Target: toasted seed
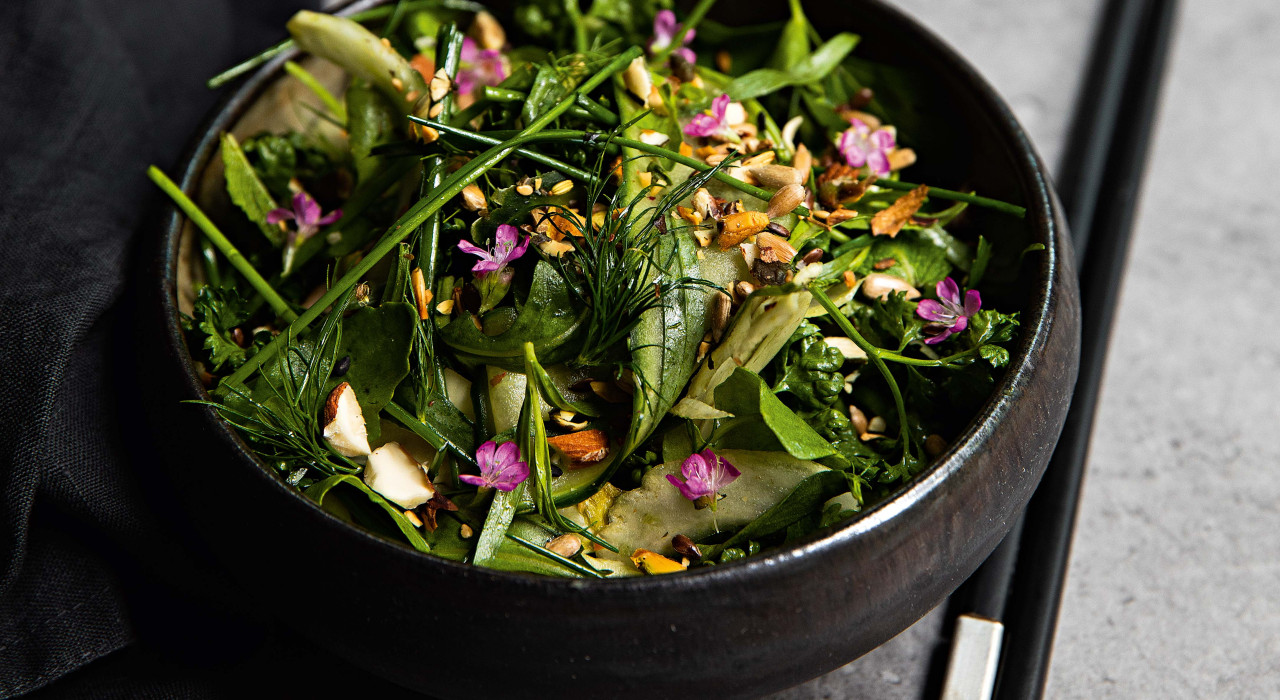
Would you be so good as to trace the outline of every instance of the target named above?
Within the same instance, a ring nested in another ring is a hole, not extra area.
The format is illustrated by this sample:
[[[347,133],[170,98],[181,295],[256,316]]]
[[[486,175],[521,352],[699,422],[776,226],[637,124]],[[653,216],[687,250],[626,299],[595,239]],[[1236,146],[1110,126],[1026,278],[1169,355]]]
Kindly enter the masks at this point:
[[[718,165],[724,161],[728,156],[725,154],[716,153],[709,156],[704,161],[709,165]]]
[[[804,119],[802,116],[796,116],[786,122],[781,130],[781,134],[785,147],[795,150],[796,146],[794,138],[799,128],[803,123]]]
[[[792,167],[801,173],[807,179],[812,168],[813,164],[812,155],[804,144],[797,144],[792,163]]]
[[[727,105],[723,121],[735,128],[747,122],[747,116],[745,108],[741,102],[735,101]]]
[[[865,351],[857,345],[854,341],[847,337],[842,336],[824,337],[825,344],[840,351],[843,357],[847,360],[865,359],[867,356]]]
[[[766,231],[782,238],[790,238],[791,232],[783,225],[777,222],[772,222],[766,227],[765,231]]]
[[[892,171],[897,171],[907,167],[915,163],[918,157],[912,148],[900,148],[892,151],[888,155],[889,166]]]
[[[794,183],[783,186],[776,191],[769,201],[768,208],[766,215],[770,220],[794,211],[804,200],[807,195],[805,188],[801,184]],[[786,168],[794,173],[794,169]]]
[[[851,289],[856,285],[856,275],[850,270],[846,270],[842,275],[842,281],[844,282],[845,286]]]
[[[844,221],[854,218],[858,215],[857,211],[848,209],[841,207],[830,213],[826,222],[828,226],[833,226]]]
[[[443,102],[437,102],[431,106],[431,107],[428,111],[428,117],[433,118],[438,117],[443,110],[444,105]]]
[[[585,418],[579,419],[579,416],[574,412],[562,410],[557,410],[552,412],[551,416],[554,422],[560,427],[570,430],[581,430],[587,428],[588,422]]]
[[[693,234],[701,247],[707,247],[713,239],[713,230],[700,226],[693,229]]]
[[[728,324],[732,301],[728,295],[722,292],[715,292],[712,302],[708,320],[712,342],[719,343]]]
[[[737,301],[740,302],[744,300],[754,292],[757,288],[752,283],[745,281],[740,281],[735,284],[734,289],[735,296]]]
[[[478,43],[481,49],[496,50],[502,49],[506,43],[506,36],[503,27],[495,17],[487,11],[482,11],[476,14],[469,32]]]
[[[769,164],[752,166],[747,169],[761,186],[771,189],[776,189],[791,185],[800,185],[804,179],[800,171],[785,165]]]
[[[776,157],[776,153],[771,150],[758,153],[744,160],[741,164],[745,167],[751,167],[761,165],[767,165],[773,163]]]
[[[888,257],[876,261],[873,265],[873,269],[878,271],[887,269],[894,266],[896,263],[896,259],[892,257]]]
[[[867,430],[869,432],[878,433],[882,433],[887,430],[887,422],[882,416],[875,416],[868,421]]]
[[[825,251],[819,248],[812,249],[803,256],[802,261],[805,265],[815,263],[821,260],[824,255]]]
[[[849,105],[854,109],[862,109],[869,105],[874,97],[874,91],[868,87],[863,87],[857,91],[853,97],[849,100]]]
[[[455,303],[453,299],[449,299],[444,301],[443,301],[436,305],[436,312],[444,315],[450,315],[454,309]]]
[[[563,180],[553,185],[549,192],[552,196],[560,196],[570,191],[574,185],[573,181],[569,180]]]
[[[471,211],[479,211],[487,209],[487,200],[481,188],[475,183],[471,183],[461,191],[463,207]]]
[[[577,555],[582,547],[581,541],[576,535],[567,533],[552,539],[544,545],[545,549],[566,558],[570,558]]]
[[[437,130],[426,125],[416,124],[416,129],[420,140],[426,143],[431,143],[439,139],[439,134]]]
[[[474,535],[474,531],[472,527],[464,523],[460,527],[459,534],[462,539],[469,539]]]
[[[719,246],[725,250],[739,244],[748,237],[757,234],[765,229],[769,223],[769,218],[764,212],[747,211],[731,214],[723,219],[721,233],[718,239]]]
[[[819,220],[826,221],[830,216],[830,212],[822,210],[813,210],[811,213],[813,217]]]
[[[672,540],[672,548],[679,554],[690,559],[695,560],[700,559],[702,555],[699,549],[693,541],[688,537],[682,534],[676,534]]]
[[[938,457],[946,451],[947,443],[945,439],[940,434],[931,434],[924,440],[924,447],[927,454],[931,457]]]
[[[695,357],[695,363],[701,363],[711,348],[711,342],[704,340],[699,343]]]
[[[438,102],[448,95],[452,85],[452,82],[447,72],[441,67],[432,77],[429,84],[429,95],[433,101]]]
[[[869,421],[865,414],[861,409],[854,405],[849,405],[849,411],[851,423],[856,432],[860,434],[867,432]]]
[[[393,77],[390,82],[395,90],[399,91],[403,91],[404,87],[403,82],[400,78]]]
[[[868,297],[883,301],[893,293],[905,292],[908,300],[921,297],[920,292],[904,280],[895,276],[882,273],[871,273],[864,278],[861,289],[862,293]]]
[[[529,184],[523,184],[516,187],[517,193],[523,196],[531,196],[534,192],[534,188]]]
[[[411,522],[415,527],[420,528],[423,526],[423,522],[415,512],[411,510],[405,510],[403,514],[405,518]]]

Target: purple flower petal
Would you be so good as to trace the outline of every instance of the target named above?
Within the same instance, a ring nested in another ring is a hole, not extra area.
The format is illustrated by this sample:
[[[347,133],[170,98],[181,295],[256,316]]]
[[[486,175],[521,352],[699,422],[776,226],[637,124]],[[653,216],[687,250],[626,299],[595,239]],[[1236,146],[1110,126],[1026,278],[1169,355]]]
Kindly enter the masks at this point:
[[[277,208],[267,212],[266,223],[274,225],[279,223],[282,221],[295,219],[295,216],[293,212],[287,209],[281,208]]]
[[[677,21],[674,12],[670,10],[662,10],[655,14],[653,30],[654,36],[651,45],[651,49],[660,50],[670,45],[674,38],[677,28]]]
[[[972,316],[980,310],[982,305],[980,293],[976,290],[970,290],[965,294],[964,310],[965,316]]]
[[[528,478],[530,470],[526,462],[518,461],[504,465],[500,471],[492,477],[492,484],[494,488],[504,491],[511,491]]]
[[[458,475],[459,481],[478,487],[484,487],[491,485],[486,477],[478,475]]]
[[[473,265],[472,272],[479,278],[483,278],[488,274],[500,270],[503,266],[500,262],[493,260],[483,260]]]
[[[495,239],[498,246],[506,245],[511,246],[516,242],[519,236],[519,232],[516,227],[508,224],[502,224],[497,227]]]
[[[938,334],[927,338],[923,341],[929,345],[939,344],[952,334],[952,330],[949,328],[943,328]]]
[[[686,135],[697,137],[709,137],[716,133],[720,127],[720,122],[716,119],[706,114],[698,114],[693,117],[683,130]]]
[[[884,151],[892,150],[896,145],[896,140],[893,133],[889,130],[885,129],[879,129],[870,135],[869,139],[875,147]]]
[[[294,211],[300,224],[309,225],[314,225],[321,215],[321,209],[317,202],[306,193],[300,191],[294,195],[292,203]]]
[[[486,250],[475,245],[469,241],[464,240],[460,240],[456,246],[465,253],[475,255],[480,257],[483,259],[490,259],[491,257],[490,253]]]
[[[495,461],[499,464],[505,464],[519,461],[520,455],[519,448],[515,442],[505,442],[497,447],[494,456]]]
[[[727,109],[732,100],[727,93],[723,93],[713,99],[711,110],[714,117],[719,123],[723,123],[727,113]]]
[[[927,321],[934,322],[944,323],[954,318],[953,315],[946,311],[945,307],[937,301],[929,299],[919,301],[916,310],[919,316]]]
[[[704,492],[692,487],[685,483],[680,481],[675,475],[666,475],[668,481],[678,488],[682,496],[689,500],[696,500],[701,497],[708,494],[708,492]]]
[[[494,461],[494,457],[497,445],[492,441],[487,441],[480,446],[477,450],[476,457],[476,462],[483,470]]]
[[[690,64],[695,64],[697,59],[696,53],[693,50],[686,47],[679,48],[672,53],[679,55]],[[690,38],[695,33],[691,31],[690,34]]]
[[[317,226],[326,226],[339,220],[342,216],[342,209],[337,209],[316,221]]]
[[[470,36],[464,37],[460,55],[460,62],[474,63],[479,53],[478,47],[476,43]]]
[[[935,289],[938,299],[951,305],[958,305],[960,302],[960,294],[958,284],[949,276],[937,283]]]
[[[882,150],[872,150],[867,157],[867,164],[871,173],[879,177],[889,174],[890,170],[890,164],[888,159]]]
[[[951,327],[950,330],[951,333],[959,333],[964,331],[967,327],[969,318],[966,316],[959,316]]]

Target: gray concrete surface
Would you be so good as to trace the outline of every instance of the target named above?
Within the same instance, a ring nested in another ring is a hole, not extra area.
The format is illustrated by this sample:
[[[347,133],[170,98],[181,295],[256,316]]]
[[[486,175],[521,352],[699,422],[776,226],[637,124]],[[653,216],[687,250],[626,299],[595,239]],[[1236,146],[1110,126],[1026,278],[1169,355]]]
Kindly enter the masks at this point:
[[[1280,698],[1280,451],[1276,389],[1280,388],[1280,327],[1274,317],[1280,251],[1274,174],[1280,164],[1280,134],[1273,127],[1280,102],[1280,4],[1273,0],[1183,0],[1164,99],[1107,368],[1047,693],[1050,698]],[[1096,0],[898,0],[901,5],[961,50],[1011,103],[1048,162],[1058,164],[1077,89],[1100,3]],[[776,698],[921,698],[923,666],[943,622],[938,611],[872,654]]]

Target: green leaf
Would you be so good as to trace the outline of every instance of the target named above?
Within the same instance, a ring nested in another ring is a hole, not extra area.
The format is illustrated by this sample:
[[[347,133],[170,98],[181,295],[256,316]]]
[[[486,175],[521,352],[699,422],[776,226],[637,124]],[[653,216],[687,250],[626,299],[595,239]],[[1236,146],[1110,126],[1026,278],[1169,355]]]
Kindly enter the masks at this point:
[[[808,21],[804,14],[799,0],[790,0],[791,16],[779,34],[776,47],[768,63],[768,68],[784,71],[790,71],[808,56],[810,47],[808,36]]]
[[[495,490],[485,521],[477,541],[473,563],[479,566],[492,566],[497,558],[499,547],[507,542],[506,533],[512,522],[518,505],[524,500],[528,484],[527,480],[511,491]]]
[[[469,316],[462,316],[442,328],[439,336],[456,354],[459,360],[467,364],[491,364],[513,371],[524,371],[524,342],[532,342],[538,357],[547,365],[563,362],[579,350],[570,343],[590,314],[590,309],[578,302],[558,272],[548,262],[540,261],[535,268],[533,281],[527,298],[517,317],[504,332],[490,337],[477,329]]]
[[[946,250],[925,237],[921,236],[919,231],[904,231],[894,238],[878,237],[873,241],[870,254],[863,264],[859,274],[866,274],[874,263],[891,257],[895,262],[893,266],[880,271],[901,278],[917,288],[924,288],[935,284],[950,274],[952,267],[947,258]]]
[[[370,155],[374,148],[394,141],[400,137],[400,125],[403,120],[399,110],[382,94],[365,83],[355,83],[348,88],[345,96],[348,119],[349,146],[356,170],[358,183],[364,183],[385,167],[385,157]]]
[[[230,339],[230,331],[247,320],[249,314],[243,308],[243,302],[233,288],[216,288],[206,284],[198,290],[193,310],[193,319],[195,327],[205,335],[203,346],[210,351],[211,370],[216,371],[229,362],[232,368],[236,368],[245,361],[246,351]]]
[[[379,436],[379,414],[391,400],[397,386],[410,372],[409,358],[414,327],[418,320],[417,312],[411,305],[401,302],[388,302],[376,307],[365,307],[345,319],[342,328],[342,340],[337,357],[350,356],[350,368],[344,376],[329,380],[332,387],[345,380],[354,390],[367,424],[371,441]]]
[[[984,344],[979,347],[979,355],[994,367],[1003,367],[1007,365],[1010,357],[1008,350],[1000,346],[988,344]]]
[[[797,459],[813,460],[840,454],[805,421],[778,399],[759,375],[740,367],[715,390],[715,407],[733,414],[736,421],[743,421],[727,432],[720,444],[741,449],[770,450],[782,449]]]
[[[819,511],[823,503],[848,490],[846,474],[840,471],[829,470],[814,474],[802,480],[787,497],[772,507],[721,544],[702,548],[704,558],[714,559],[726,548],[739,545],[753,539],[759,539],[785,529],[802,518]]]
[[[338,64],[351,74],[374,84],[389,99],[398,103],[403,101],[406,93],[415,91],[422,95],[427,89],[421,75],[391,45],[384,45],[379,37],[355,21],[342,17],[304,10],[297,13],[287,23],[288,30],[302,50]]]
[[[971,289],[977,287],[981,282],[991,259],[993,247],[983,236],[980,235],[974,260],[969,272],[968,285]]]
[[[267,223],[267,214],[278,207],[262,180],[261,181],[235,137],[230,132],[223,132],[221,139],[221,153],[225,170],[226,188],[230,198],[260,230],[273,246],[278,248],[285,243],[285,234],[279,227]]]
[[[821,80],[839,65],[857,44],[859,36],[849,33],[839,33],[787,71],[770,68],[758,69],[737,78],[731,82],[726,90],[734,99],[741,100],[761,96],[787,87],[810,84]]]
[[[336,486],[343,485],[353,487],[364,493],[368,500],[382,509],[390,517],[409,544],[420,552],[430,552],[431,548],[421,535],[416,527],[405,518],[403,511],[398,505],[391,503],[375,491],[371,489],[360,479],[353,475],[341,474],[328,477],[306,489],[303,494],[322,507],[329,509],[326,500]]]

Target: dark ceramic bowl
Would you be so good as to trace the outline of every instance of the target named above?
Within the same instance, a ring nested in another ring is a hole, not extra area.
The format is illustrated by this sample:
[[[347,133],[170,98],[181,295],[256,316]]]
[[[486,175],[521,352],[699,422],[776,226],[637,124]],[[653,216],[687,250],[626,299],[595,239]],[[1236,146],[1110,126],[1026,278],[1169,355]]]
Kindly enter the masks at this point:
[[[1042,164],[1005,103],[959,55],[917,23],[877,0],[808,3],[808,15],[823,20],[824,31],[853,30],[864,37],[856,55],[908,72],[921,89],[899,123],[923,157],[910,178],[947,187],[968,188],[1027,206],[1025,220],[975,210],[969,223],[1004,247],[1041,242],[1047,249],[1030,257],[1022,277],[991,295],[1022,309],[1022,342],[991,397],[946,453],[899,493],[849,522],[745,561],[682,574],[611,581],[553,579],[483,569],[426,556],[347,525],[305,500],[260,464],[237,435],[210,411],[177,402],[205,396],[178,325],[178,311],[188,286],[183,220],[168,216],[157,245],[154,295],[144,299],[151,337],[140,348],[159,349],[165,356],[150,366],[168,373],[149,400],[162,453],[184,455],[167,470],[178,498],[216,554],[256,595],[284,599],[306,592],[316,606],[280,607],[280,617],[303,634],[351,661],[396,682],[442,697],[731,697],[759,695],[815,677],[865,653],[909,626],[953,591],[993,550],[1034,491],[1059,436],[1077,372],[1078,301],[1066,230]],[[273,115],[272,86],[281,73],[282,55],[232,93],[198,137],[179,177],[185,190],[216,209],[220,178],[217,133]],[[733,4],[734,23],[784,18],[785,3]],[[216,473],[219,497],[211,499],[205,480]]]

